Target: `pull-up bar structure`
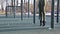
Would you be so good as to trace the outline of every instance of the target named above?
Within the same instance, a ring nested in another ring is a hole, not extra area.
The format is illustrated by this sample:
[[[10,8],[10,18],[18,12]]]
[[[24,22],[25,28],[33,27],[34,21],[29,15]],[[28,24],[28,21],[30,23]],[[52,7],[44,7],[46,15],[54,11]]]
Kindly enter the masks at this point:
[[[21,16],[21,20],[23,20],[24,15],[23,12],[25,12],[22,10],[27,9],[27,11],[26,12],[28,12],[28,15],[27,16],[28,16],[28,19],[30,16],[29,12],[30,12],[30,0],[28,0],[28,2],[25,2],[25,0],[24,0],[24,2],[23,2],[23,0],[21,0],[21,6],[20,7],[21,7],[20,9],[21,9],[21,15],[19,14],[19,16],[18,17]],[[53,29],[54,28],[54,18],[55,16],[54,16],[54,0],[52,0],[52,3],[51,3],[51,28]],[[12,5],[12,9],[11,8],[13,15],[15,19],[16,13],[15,12],[16,12],[16,6],[15,5],[16,5],[16,2],[15,2],[16,0],[11,0],[11,2],[12,4],[11,5]],[[35,24],[35,21],[36,21],[36,11],[35,10],[36,9],[36,0],[33,1],[33,10],[34,10],[33,12],[33,16],[32,17],[33,17],[33,24]],[[58,23],[59,22],[59,0],[57,0],[57,17],[56,17],[56,22]],[[7,15],[9,14],[7,14],[8,12],[7,10],[8,9],[7,6],[8,6],[8,0],[6,0],[6,12],[5,15],[6,15],[6,17],[8,17]],[[25,5],[25,3],[28,5],[28,8],[25,8],[25,6],[24,5]],[[39,19],[40,19],[40,11],[39,11]],[[17,1],[17,7],[18,7],[18,1]],[[24,3],[24,4],[23,3]],[[23,9],[24,8],[24,9]]]
[[[33,20],[34,25],[35,23],[35,0],[34,1],[34,11]]]
[[[21,20],[23,20],[23,0],[21,0]]]
[[[53,30],[54,26],[54,0],[52,0],[51,11],[51,27]]]
[[[6,13],[5,14],[7,18],[7,10],[8,2],[7,4],[8,0],[6,0],[6,11],[5,9]]]
[[[29,4],[30,0],[28,0],[28,19],[29,17]]]
[[[56,20],[58,24],[59,21],[59,0],[57,0],[57,19]]]

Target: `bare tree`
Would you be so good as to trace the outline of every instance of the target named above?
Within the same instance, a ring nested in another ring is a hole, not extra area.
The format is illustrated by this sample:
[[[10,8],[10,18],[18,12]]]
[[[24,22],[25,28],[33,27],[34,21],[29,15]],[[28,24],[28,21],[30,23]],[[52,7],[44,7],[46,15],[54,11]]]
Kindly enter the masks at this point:
[[[1,3],[1,7],[2,13],[4,11],[3,4],[3,0]]]

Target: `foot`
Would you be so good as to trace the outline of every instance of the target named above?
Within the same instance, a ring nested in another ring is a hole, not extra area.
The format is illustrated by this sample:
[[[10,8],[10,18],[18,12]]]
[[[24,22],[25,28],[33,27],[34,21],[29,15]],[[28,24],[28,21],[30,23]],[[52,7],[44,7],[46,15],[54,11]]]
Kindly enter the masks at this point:
[[[43,26],[45,26],[45,21],[43,21]]]
[[[45,26],[45,24],[42,25]]]
[[[40,26],[42,26],[42,21],[40,21]]]
[[[42,26],[41,22],[40,25],[41,26]]]

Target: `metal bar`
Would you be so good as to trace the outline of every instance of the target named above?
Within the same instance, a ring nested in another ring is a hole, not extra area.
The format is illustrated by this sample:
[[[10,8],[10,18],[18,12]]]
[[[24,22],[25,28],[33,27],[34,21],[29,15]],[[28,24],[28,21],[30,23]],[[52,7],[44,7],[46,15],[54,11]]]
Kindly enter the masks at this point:
[[[24,0],[24,4],[25,2],[25,0]]]
[[[39,20],[40,18],[40,6],[39,8],[40,4],[40,0],[37,1],[39,1],[38,5],[39,9]]]
[[[33,15],[34,13],[33,18],[33,22],[35,25],[35,0],[34,1],[34,11]]]
[[[12,7],[13,5],[13,0],[11,0],[12,5],[11,3]]]
[[[13,4],[13,0],[11,0],[12,9],[11,12],[12,13],[14,14],[13,10],[14,10]]]
[[[3,0],[1,4],[2,10],[3,13]]]
[[[21,0],[21,20],[23,20],[23,0]]]
[[[59,0],[57,0],[57,24],[59,21]]]
[[[31,0],[28,0],[28,19],[29,17],[29,1]]]
[[[5,14],[7,18],[7,6],[5,11],[6,13]]]
[[[15,0],[14,1],[14,19],[15,17]]]
[[[8,5],[7,0],[6,1],[6,13],[5,14],[7,18],[7,3]]]
[[[26,4],[25,8],[27,13],[28,12],[28,8],[27,5],[28,7],[27,3],[28,5],[27,0],[25,0],[25,6]],[[28,17],[28,16],[27,15],[27,17]]]
[[[54,26],[54,0],[52,0],[51,12],[51,27],[53,30]]]
[[[17,7],[18,5],[18,0],[17,1]]]

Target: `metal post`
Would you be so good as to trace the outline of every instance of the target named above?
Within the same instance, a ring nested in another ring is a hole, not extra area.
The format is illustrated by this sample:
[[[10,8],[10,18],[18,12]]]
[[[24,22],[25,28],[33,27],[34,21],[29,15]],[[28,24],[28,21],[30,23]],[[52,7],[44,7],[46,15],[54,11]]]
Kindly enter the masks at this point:
[[[8,6],[7,0],[6,1],[6,13],[5,14],[7,18],[7,4]]]
[[[57,0],[57,24],[59,21],[59,0]]]
[[[51,12],[51,27],[53,30],[54,26],[54,0],[52,0]]]
[[[25,0],[24,0],[24,4],[25,4]]]
[[[28,19],[29,17],[29,0],[28,1]]]
[[[15,0],[14,1],[14,19],[15,17]]]
[[[6,13],[5,14],[7,18],[7,6],[5,11]]]
[[[11,13],[15,13],[13,11],[14,9],[13,4],[13,0],[11,0],[11,4],[12,8]]]
[[[40,0],[38,0],[38,9],[40,5]],[[40,18],[40,8],[39,10],[39,20]]]
[[[25,4],[25,0],[24,1],[24,6]],[[24,8],[25,10],[25,5]]]
[[[3,13],[3,0],[1,4],[2,10]]]
[[[23,0],[21,0],[21,20],[23,20]]]
[[[33,20],[34,25],[35,23],[35,0],[34,1],[34,11]]]
[[[13,7],[13,0],[11,0],[11,4]]]
[[[17,7],[18,5],[18,0],[17,1]]]

